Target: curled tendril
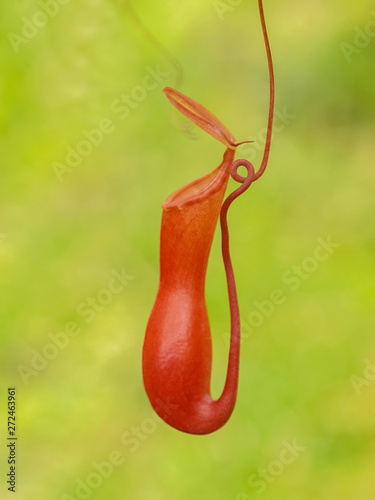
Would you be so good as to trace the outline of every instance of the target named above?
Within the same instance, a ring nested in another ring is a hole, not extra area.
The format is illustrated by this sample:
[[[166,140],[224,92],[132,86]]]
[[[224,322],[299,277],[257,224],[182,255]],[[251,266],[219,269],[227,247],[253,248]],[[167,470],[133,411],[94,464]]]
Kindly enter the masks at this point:
[[[254,166],[247,159],[238,159],[231,164],[229,172],[232,178],[241,185],[227,197],[222,206],[220,214],[220,222],[222,238],[222,253],[226,276],[228,294],[230,311],[231,329],[229,359],[231,363],[239,362],[240,334],[240,317],[236,286],[232,262],[231,259],[229,245],[229,235],[227,219],[227,212],[232,202],[239,196],[247,190],[255,179],[255,173]],[[247,171],[247,176],[238,175],[238,168],[243,165]]]
[[[241,194],[249,188],[252,183],[255,179],[255,172],[254,167],[251,162],[245,159],[236,159],[232,164],[229,171],[232,178],[237,182],[243,184],[227,197],[230,199],[230,203]],[[247,176],[241,176],[238,172],[238,167],[243,166],[247,169]]]

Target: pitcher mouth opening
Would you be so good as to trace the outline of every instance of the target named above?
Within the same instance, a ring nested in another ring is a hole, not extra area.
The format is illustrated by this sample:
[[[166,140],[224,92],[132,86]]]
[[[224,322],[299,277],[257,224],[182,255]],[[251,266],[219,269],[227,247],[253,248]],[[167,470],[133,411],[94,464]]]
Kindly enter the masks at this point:
[[[233,160],[235,151],[228,148],[225,153],[222,162],[218,167],[208,174],[189,183],[171,194],[162,205],[162,210],[167,210],[175,207],[181,209],[183,206],[191,204],[207,198],[207,193],[209,192],[213,194],[221,188],[228,178],[228,168],[231,164]]]

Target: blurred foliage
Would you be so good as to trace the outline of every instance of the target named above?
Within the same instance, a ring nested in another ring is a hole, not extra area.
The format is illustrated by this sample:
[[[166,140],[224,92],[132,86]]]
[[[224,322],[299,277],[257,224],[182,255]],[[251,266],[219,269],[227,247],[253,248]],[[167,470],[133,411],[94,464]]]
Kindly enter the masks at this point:
[[[223,429],[206,437],[184,435],[155,420],[143,389],[140,362],[144,330],[157,289],[160,204],[174,190],[219,165],[224,147],[196,128],[184,133],[184,119],[173,116],[161,89],[180,80],[180,89],[212,110],[228,126],[238,140],[255,139],[237,153],[259,165],[268,103],[268,77],[256,2],[239,2],[236,8],[225,2],[154,2],[143,0],[133,5],[141,22],[157,37],[154,42],[132,14],[125,0],[13,1],[0,6],[2,72],[0,76],[1,110],[0,255],[1,283],[1,410],[3,415],[7,384],[18,387],[18,493],[24,500],[76,498],[77,479],[86,482],[98,462],[107,461],[115,449],[123,458],[110,475],[92,488],[91,499],[253,499],[259,496],[250,479],[277,460],[284,443],[296,441],[306,449],[279,473],[271,476],[261,497],[266,500],[287,499],[353,500],[373,498],[375,453],[375,374],[368,363],[375,363],[374,319],[375,289],[374,187],[375,37],[362,35],[360,50],[355,44],[355,35],[375,21],[371,2],[266,2],[265,8],[275,60],[278,120],[267,174],[230,210],[231,243],[244,327],[248,326],[256,302],[268,299],[274,289],[281,289],[286,299],[243,341],[239,398],[233,417]],[[228,319],[227,302],[218,238],[215,241],[206,286],[214,344],[213,393],[219,395],[226,372]],[[291,291],[284,274],[312,258],[319,238],[326,240],[329,234],[338,247]],[[67,148],[75,149],[105,120],[110,121],[112,131],[96,135],[97,144],[58,177],[56,163],[66,165]],[[81,332],[38,365],[35,357],[73,321]],[[77,310],[91,297],[107,300],[89,323]],[[118,294],[105,295],[114,269],[131,277]],[[162,73],[152,89],[145,89],[145,76],[159,69]],[[342,43],[350,44],[356,51],[346,58]],[[5,440],[1,452],[1,471],[5,468]]]

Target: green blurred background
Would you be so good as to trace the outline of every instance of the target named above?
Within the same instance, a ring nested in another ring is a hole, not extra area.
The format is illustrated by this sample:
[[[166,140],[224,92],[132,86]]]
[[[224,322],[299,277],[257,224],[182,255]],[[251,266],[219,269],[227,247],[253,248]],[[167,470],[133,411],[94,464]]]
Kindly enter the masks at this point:
[[[18,386],[18,497],[24,499],[188,499],[341,500],[374,499],[375,492],[374,208],[375,14],[373,2],[287,1],[266,2],[265,7],[275,63],[278,115],[268,172],[232,207],[230,214],[231,243],[244,329],[239,394],[235,412],[226,426],[210,436],[192,436],[179,433],[155,418],[142,386],[141,353],[144,331],[158,286],[158,251],[161,204],[172,191],[218,166],[225,148],[196,127],[183,130],[187,122],[173,115],[161,89],[173,85],[214,111],[239,140],[255,139],[253,146],[244,145],[237,153],[259,165],[268,105],[268,76],[256,2],[138,1],[134,6],[143,28],[126,3],[114,0],[36,1],[1,2],[1,99],[0,258],[1,280],[1,498],[6,498],[6,386]],[[219,396],[226,372],[228,318],[227,299],[218,238],[215,239],[208,275],[207,294],[214,346],[213,395]],[[278,288],[284,300],[259,317],[256,313]],[[320,263],[313,253],[329,236],[335,245]],[[109,291],[116,272],[123,276],[114,293]],[[300,447],[285,460],[285,449],[295,443]],[[96,144],[81,143],[89,133]],[[157,42],[145,31],[145,25],[155,34]],[[74,337],[61,332],[70,328]],[[77,158],[71,150],[84,152]],[[105,132],[91,132],[101,126]]]

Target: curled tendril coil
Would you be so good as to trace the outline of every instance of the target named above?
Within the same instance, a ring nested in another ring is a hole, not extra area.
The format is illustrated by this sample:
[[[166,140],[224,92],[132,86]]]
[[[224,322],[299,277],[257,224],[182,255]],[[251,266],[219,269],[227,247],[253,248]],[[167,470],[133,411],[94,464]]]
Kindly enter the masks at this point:
[[[254,180],[256,179],[254,167],[247,159],[238,159],[231,164],[229,172],[232,178],[237,182],[242,184],[227,197],[222,206],[220,214],[220,222],[222,238],[221,240],[222,246],[222,253],[226,276],[227,286],[229,301],[231,326],[230,347],[229,359],[236,360],[239,362],[239,352],[241,340],[240,337],[240,317],[234,273],[230,254],[229,243],[229,235],[227,219],[228,209],[234,200],[248,189]],[[237,171],[240,166],[244,166],[248,172],[246,176],[239,175]]]

